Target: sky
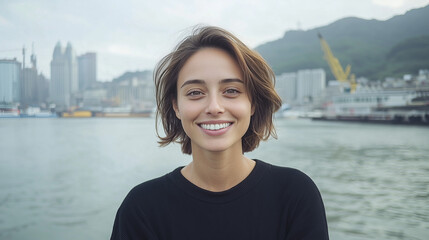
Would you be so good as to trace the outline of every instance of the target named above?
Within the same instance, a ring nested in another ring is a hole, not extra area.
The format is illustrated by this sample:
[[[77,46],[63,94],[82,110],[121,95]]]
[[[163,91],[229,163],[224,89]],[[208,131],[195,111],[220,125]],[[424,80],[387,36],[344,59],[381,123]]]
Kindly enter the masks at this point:
[[[188,34],[196,24],[220,26],[233,33],[250,47],[254,48],[263,43],[281,38],[287,30],[307,30],[326,25],[345,17],[357,17],[365,19],[386,20],[394,16],[403,14],[409,10],[429,5],[429,0],[349,0],[345,1],[333,0],[265,0],[261,1],[251,0],[219,0],[215,1],[189,0],[170,1],[162,0],[123,0],[119,1],[105,0],[0,0],[0,59],[16,58],[22,63],[22,49],[24,45],[27,53],[26,63],[29,67],[32,44],[38,61],[38,68],[45,76],[50,77],[50,63],[55,45],[60,41],[64,48],[70,41],[77,55],[81,55],[87,52],[97,52],[98,77],[99,81],[110,81],[127,71],[152,70],[158,61],[172,50],[178,42]]]

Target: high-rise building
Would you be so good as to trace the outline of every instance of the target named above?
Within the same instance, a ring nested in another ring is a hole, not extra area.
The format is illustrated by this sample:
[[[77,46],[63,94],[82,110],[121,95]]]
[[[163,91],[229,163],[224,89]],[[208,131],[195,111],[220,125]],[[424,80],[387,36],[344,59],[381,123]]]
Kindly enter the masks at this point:
[[[322,69],[308,69],[304,70],[299,70],[298,72],[294,72],[284,73],[276,77],[276,90],[279,95],[282,99],[283,103],[290,104],[304,104],[312,102],[317,99],[321,97],[326,86],[326,72]]]
[[[276,76],[276,83],[275,88],[278,94],[281,98],[284,104],[289,104],[293,103],[296,99],[296,95],[297,89],[296,90],[297,74],[294,72],[290,72],[288,73],[284,73],[278,76]]]
[[[26,59],[25,55],[26,51],[25,47],[22,49],[23,53],[23,67],[21,71],[20,86],[20,103],[21,107],[25,108],[29,106],[40,106],[47,103],[48,98],[49,94],[49,88],[48,81],[42,74],[38,74],[37,64],[37,60],[36,56],[34,52],[34,45],[33,43],[31,58],[30,56],[31,66],[26,68]]]
[[[25,60],[25,48],[23,48],[23,68],[21,74],[21,99],[20,101],[22,106],[37,105],[36,99],[37,81],[38,77],[37,68],[37,61],[36,57],[34,53],[34,49],[33,47],[33,52],[31,56],[31,64],[32,64],[30,68],[26,68]]]
[[[73,103],[73,96],[78,90],[78,69],[77,60],[72,46],[69,42],[64,52],[60,42],[58,42],[54,50],[53,57],[51,64],[51,74],[50,95],[51,101],[57,105],[58,109],[66,109],[70,107]]]
[[[23,68],[21,74],[21,93],[20,102],[22,106],[36,105],[37,104],[35,98],[36,94],[37,80],[38,78],[37,69],[33,68]]]
[[[308,69],[306,70],[299,70],[297,73],[297,101],[301,103],[306,103],[313,102],[314,99],[321,97],[322,93],[326,86],[326,72],[322,69]]]
[[[79,86],[79,90],[84,90],[95,86],[97,79],[97,66],[96,53],[91,52],[78,56],[78,72]]]
[[[5,59],[0,59],[0,102],[13,103],[18,103],[20,100],[21,85],[20,83],[21,63],[15,59],[11,60]]]
[[[48,101],[49,95],[49,82],[47,78],[42,74],[39,74],[37,80],[36,89],[35,100],[39,105]]]

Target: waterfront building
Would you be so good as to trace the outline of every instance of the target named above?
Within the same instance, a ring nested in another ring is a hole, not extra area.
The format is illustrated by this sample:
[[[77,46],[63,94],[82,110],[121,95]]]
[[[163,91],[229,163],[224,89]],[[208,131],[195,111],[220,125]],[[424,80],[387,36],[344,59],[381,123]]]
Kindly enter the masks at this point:
[[[13,103],[17,103],[20,101],[21,83],[20,84],[21,63],[14,59],[10,60],[6,59],[0,59],[0,102]]]
[[[31,62],[31,67],[26,69],[25,64],[25,47],[23,50],[23,65],[21,83],[21,105],[26,106],[35,105],[39,104],[36,101],[37,82],[38,78],[37,67],[37,60],[36,56],[33,52],[30,58]],[[33,50],[34,52],[34,47]]]
[[[92,88],[83,91],[83,106],[88,109],[95,109],[99,107],[103,107],[103,105],[107,98],[107,89],[101,88]]]
[[[25,108],[31,106],[35,107],[40,106],[43,104],[46,104],[49,96],[49,88],[48,81],[43,74],[38,74],[37,63],[37,59],[34,53],[34,46],[33,51],[30,57],[31,67],[26,67],[25,60],[25,47],[23,50],[23,68],[21,72],[21,87],[20,102],[21,106]]]
[[[96,53],[90,52],[82,55],[78,56],[78,72],[79,86],[79,90],[86,90],[86,89],[94,87],[96,83],[97,79],[97,62]]]
[[[78,90],[78,69],[77,60],[72,46],[69,42],[64,52],[60,42],[58,42],[54,50],[53,54],[53,58],[51,62],[51,72],[50,95],[51,101],[56,104],[58,109],[63,110],[68,108],[75,103],[73,101],[73,96]]]
[[[298,102],[303,104],[307,103],[311,103],[320,98],[326,86],[326,72],[322,69],[308,69],[306,70],[299,70],[297,73],[297,93],[296,97]]]
[[[40,74],[39,74],[37,79],[36,88],[35,100],[39,105],[45,103],[47,103],[49,96],[49,81],[42,73]]]
[[[417,81],[420,86],[429,86],[429,69],[420,69],[416,78]]]
[[[37,69],[32,67],[33,68],[26,68],[22,69],[21,88],[21,95],[20,102],[22,106],[36,105],[36,92],[38,75],[37,73]]]
[[[294,72],[290,72],[288,73],[284,73],[278,76],[276,76],[276,83],[275,88],[278,94],[281,98],[284,104],[293,104],[296,99],[297,85],[297,74]]]
[[[321,98],[326,87],[326,72],[322,69],[308,69],[304,70],[300,70],[297,72],[292,72],[284,73],[280,75],[276,76],[276,90],[279,95],[282,99],[283,103],[291,105],[297,105],[308,104],[313,103],[317,101]]]
[[[153,108],[155,105],[155,89],[154,84],[152,80],[152,73],[148,71],[137,73],[127,73],[117,79],[113,80],[109,87],[107,94],[108,99],[112,99],[117,104],[121,106],[130,106],[134,109],[144,110]]]

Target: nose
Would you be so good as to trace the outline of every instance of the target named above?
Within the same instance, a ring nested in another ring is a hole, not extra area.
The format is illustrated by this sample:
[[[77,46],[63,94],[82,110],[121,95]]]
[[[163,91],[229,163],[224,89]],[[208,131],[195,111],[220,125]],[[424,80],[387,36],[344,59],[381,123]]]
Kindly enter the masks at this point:
[[[223,113],[225,111],[223,105],[221,98],[222,97],[220,97],[216,95],[211,95],[208,99],[208,101],[206,109],[206,113],[214,115]]]

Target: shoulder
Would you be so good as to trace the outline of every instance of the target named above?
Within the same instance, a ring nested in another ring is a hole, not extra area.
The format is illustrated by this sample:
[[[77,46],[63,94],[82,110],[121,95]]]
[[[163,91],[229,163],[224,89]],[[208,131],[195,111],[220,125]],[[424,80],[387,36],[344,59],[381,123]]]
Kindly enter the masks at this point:
[[[276,186],[281,189],[288,192],[293,192],[295,196],[302,194],[319,194],[319,190],[314,182],[308,175],[301,171],[297,169],[288,167],[274,165],[260,161],[267,166],[267,172],[265,175],[266,182],[272,186]]]
[[[169,174],[146,181],[132,188],[127,194],[119,208],[119,212],[126,215],[129,214],[134,214],[138,213],[147,215],[153,212],[164,208],[168,203],[169,196],[172,183],[169,179]]]
[[[279,178],[288,181],[292,181],[296,184],[310,185],[314,185],[314,183],[312,179],[306,174],[300,170],[294,168],[278,166],[272,165],[271,170],[272,175],[277,178]]]
[[[272,165],[270,165],[268,174],[264,174],[266,179],[264,188],[276,189],[280,195],[278,199],[283,202],[284,206],[283,209],[286,209],[287,222],[287,239],[329,239],[326,217],[323,201],[320,193],[315,183],[308,175],[297,169]]]
[[[163,209],[165,202],[166,187],[168,184],[167,178],[168,174],[167,175],[147,181],[138,185],[131,189],[123,201],[118,210],[116,216],[112,233],[111,239],[134,239],[138,238],[149,239],[154,239],[152,223],[153,217],[158,211]]]
[[[166,175],[146,181],[132,188],[127,195],[124,200],[125,204],[141,203],[143,202],[147,203],[161,197],[166,194],[166,190],[168,187],[169,182],[168,179],[168,173]]]
[[[282,182],[286,181],[289,182],[293,181],[296,184],[310,184],[310,185],[314,184],[313,180],[306,174],[300,170],[293,168],[281,166],[279,166],[264,162],[260,160],[257,160],[259,164],[265,165],[265,167],[268,171],[268,175],[272,178],[276,180],[282,180]]]

